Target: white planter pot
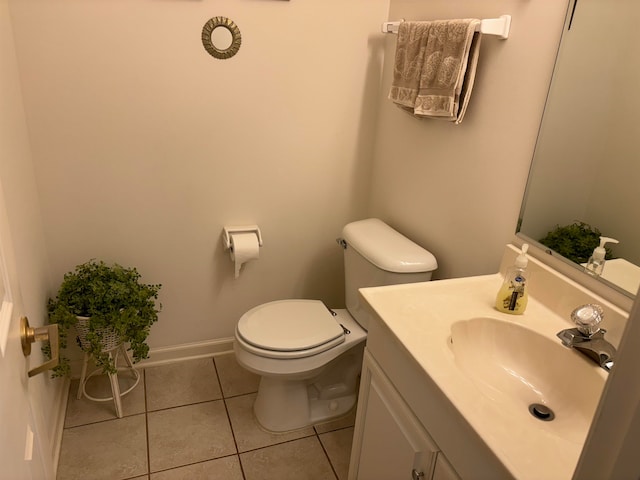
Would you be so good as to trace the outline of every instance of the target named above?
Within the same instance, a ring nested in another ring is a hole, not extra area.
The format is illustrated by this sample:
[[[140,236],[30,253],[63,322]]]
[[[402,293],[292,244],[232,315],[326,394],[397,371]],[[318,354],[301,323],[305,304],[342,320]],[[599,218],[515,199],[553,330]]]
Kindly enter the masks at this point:
[[[96,329],[96,333],[101,336],[102,351],[107,352],[116,348],[123,343],[119,335],[110,327],[105,328]],[[77,316],[78,321],[75,326],[82,349],[86,351],[89,347],[89,343],[87,339],[87,335],[89,331],[89,327],[88,324],[90,317]]]

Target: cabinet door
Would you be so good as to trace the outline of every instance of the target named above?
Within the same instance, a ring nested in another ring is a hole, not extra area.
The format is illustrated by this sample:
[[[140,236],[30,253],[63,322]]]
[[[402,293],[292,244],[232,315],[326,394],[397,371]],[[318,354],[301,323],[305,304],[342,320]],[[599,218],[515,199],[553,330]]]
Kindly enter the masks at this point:
[[[460,478],[456,472],[441,452],[439,452],[437,457],[433,474],[432,480],[460,480]]]
[[[354,454],[357,458],[353,458],[349,479],[368,480],[410,480],[414,479],[427,480],[431,478],[437,452],[437,448],[427,433],[370,355],[366,353],[363,369],[361,396],[358,415],[359,419],[354,436]]]

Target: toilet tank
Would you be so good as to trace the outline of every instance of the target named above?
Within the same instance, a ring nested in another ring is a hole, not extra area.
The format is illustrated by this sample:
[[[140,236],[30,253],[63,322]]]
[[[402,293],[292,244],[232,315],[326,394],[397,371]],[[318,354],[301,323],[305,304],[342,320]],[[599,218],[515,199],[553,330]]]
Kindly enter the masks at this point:
[[[345,295],[347,309],[354,318],[364,329],[368,331],[369,314],[363,304],[357,290],[367,287],[430,281],[432,272],[437,268],[437,261],[433,255],[380,220],[372,218],[347,224],[343,229],[342,235],[344,240]]]

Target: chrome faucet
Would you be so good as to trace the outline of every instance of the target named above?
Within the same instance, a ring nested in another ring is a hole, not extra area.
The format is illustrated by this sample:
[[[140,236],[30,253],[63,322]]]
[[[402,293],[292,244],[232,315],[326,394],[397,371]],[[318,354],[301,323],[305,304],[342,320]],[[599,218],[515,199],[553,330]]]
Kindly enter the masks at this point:
[[[575,349],[584,354],[593,360],[606,370],[610,371],[614,364],[614,358],[616,354],[616,350],[614,346],[604,339],[605,330],[598,327],[604,317],[604,313],[602,307],[596,304],[587,304],[576,308],[571,314],[571,318],[578,327],[560,331],[557,335],[565,346]]]

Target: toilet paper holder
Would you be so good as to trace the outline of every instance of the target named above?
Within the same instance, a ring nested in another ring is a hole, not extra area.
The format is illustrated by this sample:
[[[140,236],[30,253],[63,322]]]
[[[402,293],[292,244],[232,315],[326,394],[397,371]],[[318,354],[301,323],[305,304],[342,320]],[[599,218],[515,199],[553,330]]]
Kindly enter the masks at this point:
[[[246,226],[225,226],[223,229],[223,240],[225,249],[232,249],[231,240],[231,235],[235,233],[249,233],[254,232],[258,239],[258,243],[261,248],[263,246],[263,242],[260,229],[257,225],[250,225]]]

